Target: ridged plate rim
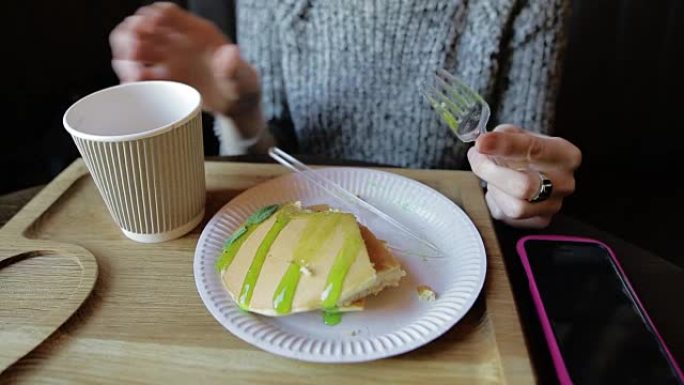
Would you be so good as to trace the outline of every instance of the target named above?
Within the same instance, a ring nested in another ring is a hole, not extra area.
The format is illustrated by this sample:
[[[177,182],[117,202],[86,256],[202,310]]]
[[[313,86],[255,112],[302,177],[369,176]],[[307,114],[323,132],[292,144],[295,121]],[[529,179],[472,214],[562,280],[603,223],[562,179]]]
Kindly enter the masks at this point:
[[[429,230],[425,235],[447,252],[448,259],[425,262],[441,264],[439,269],[447,271],[446,267],[456,268],[458,273],[447,288],[438,294],[438,300],[430,304],[419,318],[398,326],[395,330],[379,335],[351,336],[341,339],[334,328],[321,323],[319,332],[330,331],[331,337],[318,337],[291,332],[279,326],[280,318],[266,317],[242,311],[237,307],[224,287],[214,267],[214,262],[220,253],[223,242],[254,210],[268,204],[293,200],[310,201],[326,200],[325,193],[300,175],[288,174],[267,181],[244,191],[221,208],[205,226],[196,246],[193,267],[196,286],[202,300],[209,311],[220,324],[237,337],[263,350],[282,356],[310,362],[344,363],[369,361],[401,354],[417,348],[435,339],[453,327],[471,308],[483,286],[486,272],[486,255],[483,242],[474,224],[460,207],[437,191],[421,183],[393,173],[368,169],[336,167],[320,169],[316,171],[362,197],[372,201],[383,200],[395,202],[408,197],[416,210],[417,219]],[[374,310],[366,308],[360,315]]]

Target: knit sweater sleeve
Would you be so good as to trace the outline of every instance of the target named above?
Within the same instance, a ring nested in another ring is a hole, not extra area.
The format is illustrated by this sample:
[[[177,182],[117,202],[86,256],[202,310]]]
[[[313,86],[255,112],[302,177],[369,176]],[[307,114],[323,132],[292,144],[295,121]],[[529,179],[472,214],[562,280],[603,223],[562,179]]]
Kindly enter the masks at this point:
[[[237,41],[242,54],[251,65],[255,67],[260,77],[262,93],[261,101],[264,115],[271,131],[279,145],[292,151],[296,141],[290,120],[283,77],[281,43],[278,28],[278,15],[274,12],[272,3],[268,0],[251,0],[249,1],[237,1]]]
[[[569,0],[523,0],[517,6],[510,23],[509,39],[504,40],[502,67],[497,80],[497,87],[499,99],[494,106],[497,123],[513,123],[533,132],[552,133],[556,98],[560,83],[561,64],[565,48],[566,26],[569,15]]]

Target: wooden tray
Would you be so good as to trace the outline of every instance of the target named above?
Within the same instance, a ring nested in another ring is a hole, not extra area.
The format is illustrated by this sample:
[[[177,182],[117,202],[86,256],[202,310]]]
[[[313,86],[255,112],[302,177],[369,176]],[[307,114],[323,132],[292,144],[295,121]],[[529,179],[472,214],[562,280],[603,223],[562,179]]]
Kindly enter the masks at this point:
[[[488,271],[483,293],[468,314],[446,334],[424,347],[396,357],[362,364],[334,365],[304,363],[266,353],[236,338],[217,323],[205,308],[195,288],[192,266],[195,245],[204,225],[220,207],[245,189],[287,171],[278,165],[207,162],[207,209],[205,221],[184,238],[160,244],[139,244],[125,238],[109,215],[82,161],[78,159],[52,182],[2,229],[1,239],[36,245],[46,242],[58,242],[79,250],[88,249],[97,259],[99,275],[92,294],[75,314],[34,350],[0,374],[0,383],[27,384],[51,383],[148,384],[215,384],[238,383],[291,384],[348,384],[353,383],[410,384],[465,383],[469,384],[534,383],[534,376],[499,247],[477,178],[467,172],[431,170],[386,170],[416,179],[435,188],[464,208],[481,232],[488,255]],[[4,309],[0,315],[4,318],[10,313]]]

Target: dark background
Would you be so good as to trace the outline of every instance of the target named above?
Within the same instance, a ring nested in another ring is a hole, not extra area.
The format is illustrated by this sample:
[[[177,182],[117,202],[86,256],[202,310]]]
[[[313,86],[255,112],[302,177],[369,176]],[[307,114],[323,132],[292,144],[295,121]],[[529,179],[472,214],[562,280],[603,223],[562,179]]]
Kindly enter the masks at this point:
[[[684,175],[681,145],[684,141],[684,124],[680,118],[684,100],[680,93],[684,85],[684,73],[679,58],[684,57],[684,2],[680,0],[574,0],[565,70],[558,106],[557,133],[578,145],[584,152],[584,163],[577,175],[578,192],[566,201],[565,213],[655,252],[681,266],[684,262],[680,249],[679,218],[684,212],[684,189],[680,180]],[[108,34],[116,24],[146,1],[122,0],[114,2],[77,0],[62,2],[35,0],[29,2],[10,2],[3,13],[5,82],[0,92],[4,130],[0,144],[0,194],[47,182],[79,155],[60,123],[62,114],[70,104],[88,93],[118,83],[109,63]],[[193,8],[226,26],[232,13],[226,0],[194,0]],[[217,153],[217,144],[208,130],[205,136],[208,156]]]

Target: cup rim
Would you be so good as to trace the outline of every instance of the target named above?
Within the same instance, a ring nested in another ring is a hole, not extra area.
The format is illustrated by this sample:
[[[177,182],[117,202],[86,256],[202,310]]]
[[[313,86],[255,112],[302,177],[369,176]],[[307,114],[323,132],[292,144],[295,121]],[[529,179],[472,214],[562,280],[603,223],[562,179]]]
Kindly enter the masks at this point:
[[[146,80],[119,84],[108,87],[89,94],[81,98],[70,106],[65,112],[62,119],[63,125],[67,132],[73,136],[86,140],[100,142],[119,142],[130,141],[157,136],[162,134],[186,123],[195,117],[201,111],[202,103],[200,93],[195,88],[184,83],[165,80]],[[194,94],[197,101],[196,106],[186,115],[182,118],[165,125],[141,132],[119,135],[101,135],[86,133],[71,127],[67,121],[69,114],[82,103],[103,93],[110,92],[114,89],[133,87],[138,87],[146,84],[166,84],[175,87],[181,87]]]

